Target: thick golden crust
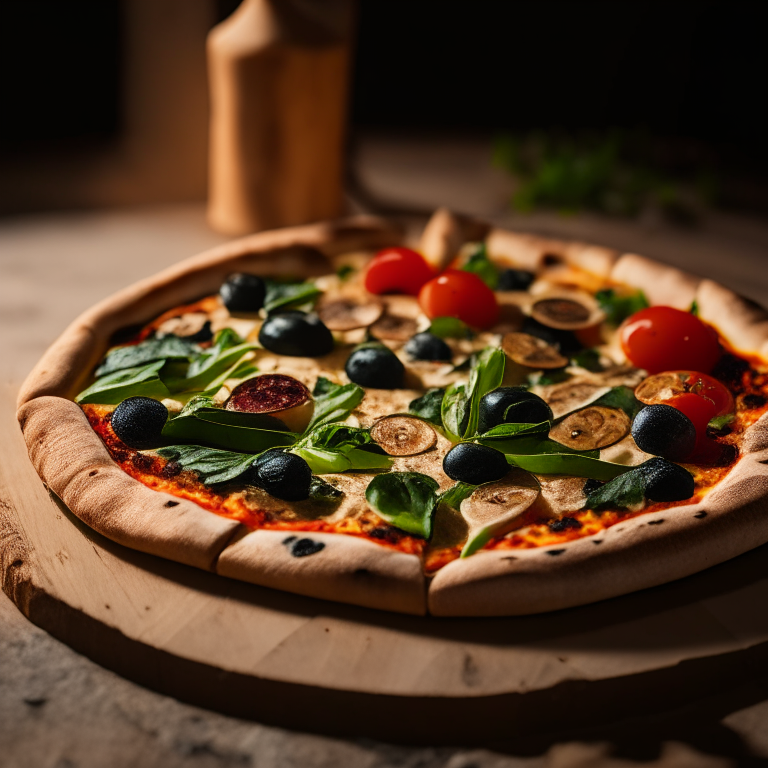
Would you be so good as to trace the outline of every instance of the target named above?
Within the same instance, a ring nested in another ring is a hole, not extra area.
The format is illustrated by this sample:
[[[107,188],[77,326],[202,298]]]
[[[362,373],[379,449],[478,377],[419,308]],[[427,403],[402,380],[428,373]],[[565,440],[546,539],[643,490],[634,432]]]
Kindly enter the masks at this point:
[[[651,304],[671,306],[683,310],[688,310],[695,298],[700,279],[686,272],[635,254],[624,254],[616,262],[610,274],[612,280],[639,288],[643,291]]]
[[[456,255],[463,244],[467,242],[480,241],[484,239],[490,228],[485,222],[470,217],[458,215],[445,208],[440,208],[431,217],[424,230],[419,243],[419,250],[433,267],[437,270],[443,270]]]
[[[345,535],[267,530],[248,532],[225,549],[218,560],[216,572],[227,577],[319,598],[411,614],[424,614],[426,610],[426,585],[419,557],[389,549],[364,539]]]
[[[732,291],[710,280],[702,280],[698,287],[696,294],[699,316],[706,322],[714,326],[723,337],[738,351],[768,357],[768,312],[761,307],[750,302],[739,296]]]
[[[135,549],[211,571],[221,551],[242,526],[238,522],[211,514],[192,502],[150,489],[128,475],[115,464],[101,440],[91,428],[81,409],[71,401],[60,398],[42,397],[25,404],[19,411],[18,416],[33,465],[40,476],[64,502],[72,512],[90,527],[116,542]]]
[[[520,615],[550,611],[589,603],[665,583],[697,572],[768,542],[768,517],[765,513],[765,495],[768,484],[768,453],[764,451],[743,457],[723,483],[711,491],[702,503],[674,508],[629,519],[600,533],[562,545],[533,549],[483,551],[469,558],[452,562],[437,573],[430,586],[428,607],[431,614],[442,616]]]

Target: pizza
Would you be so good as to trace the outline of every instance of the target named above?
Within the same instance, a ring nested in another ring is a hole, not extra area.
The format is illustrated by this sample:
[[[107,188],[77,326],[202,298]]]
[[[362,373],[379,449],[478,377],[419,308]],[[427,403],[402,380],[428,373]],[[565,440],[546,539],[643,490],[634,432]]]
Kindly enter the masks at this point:
[[[88,526],[118,543],[232,578],[310,596],[405,613],[454,616],[527,614],[584,604],[674,580],[768,542],[768,429],[768,314],[721,286],[642,257],[595,246],[509,232],[440,209],[411,248],[398,227],[380,219],[363,217],[254,235],[207,252],[116,294],[79,317],[47,352],[20,389],[18,415],[33,465],[44,482]]]

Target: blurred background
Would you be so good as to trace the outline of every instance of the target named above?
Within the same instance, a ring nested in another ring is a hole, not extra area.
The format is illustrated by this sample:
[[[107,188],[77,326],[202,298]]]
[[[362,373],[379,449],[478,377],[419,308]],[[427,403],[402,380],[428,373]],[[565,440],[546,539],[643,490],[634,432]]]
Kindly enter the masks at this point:
[[[571,2],[504,3],[478,0],[469,6],[388,0],[368,0],[358,5],[350,77],[347,188],[352,199],[367,207],[428,208],[445,203],[488,215],[504,213],[510,203],[519,212],[549,209],[567,213],[586,209],[619,216],[661,215],[681,225],[694,224],[711,208],[762,215],[768,210],[768,102],[765,91],[768,57],[763,40],[763,4],[744,2],[649,3]],[[234,12],[239,0],[29,0],[2,4],[0,160],[0,213],[204,201],[206,193],[208,109],[204,39],[210,28]]]

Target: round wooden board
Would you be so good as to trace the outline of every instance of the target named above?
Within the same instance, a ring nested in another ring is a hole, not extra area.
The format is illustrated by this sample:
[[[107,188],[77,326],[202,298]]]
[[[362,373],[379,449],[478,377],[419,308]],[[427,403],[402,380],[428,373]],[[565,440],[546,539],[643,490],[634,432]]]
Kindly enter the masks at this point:
[[[768,660],[768,545],[683,581],[593,605],[539,616],[489,619],[443,619],[403,616],[315,600],[233,581],[121,547],[87,528],[47,492],[31,466],[14,415],[12,391],[0,392],[0,539],[4,589],[29,619],[93,660],[141,684],[192,703],[269,723],[326,733],[378,737],[390,741],[466,743],[513,737],[515,733],[554,732],[679,705],[748,679],[755,664]]]

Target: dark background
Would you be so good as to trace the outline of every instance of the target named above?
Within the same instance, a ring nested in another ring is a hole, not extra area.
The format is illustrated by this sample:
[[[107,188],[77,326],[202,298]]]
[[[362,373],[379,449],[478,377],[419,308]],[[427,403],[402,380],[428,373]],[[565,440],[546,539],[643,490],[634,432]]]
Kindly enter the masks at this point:
[[[641,131],[653,141],[663,166],[671,171],[705,165],[729,181],[725,205],[768,210],[768,99],[765,94],[768,59],[761,2],[656,3],[652,2],[494,2],[487,0],[458,4],[417,3],[410,0],[363,0],[360,5],[351,108],[353,131],[492,134],[540,130],[572,135],[610,131]],[[17,0],[0,5],[0,97],[5,118],[0,121],[0,156],[115,141],[121,130],[122,3],[117,0]],[[215,9],[220,20],[235,8],[238,0],[219,0]]]

